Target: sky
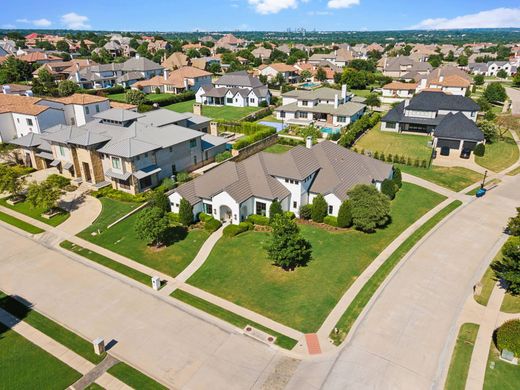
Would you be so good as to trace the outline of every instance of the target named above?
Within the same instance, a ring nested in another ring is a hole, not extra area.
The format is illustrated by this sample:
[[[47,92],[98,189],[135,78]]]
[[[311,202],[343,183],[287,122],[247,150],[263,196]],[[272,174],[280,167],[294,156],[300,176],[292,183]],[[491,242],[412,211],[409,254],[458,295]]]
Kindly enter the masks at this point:
[[[415,28],[425,29],[520,27],[520,0],[299,0],[120,0],[100,1],[26,0],[22,1],[0,0],[2,11],[0,15],[0,27],[17,29],[71,29],[129,31],[219,31],[247,30],[282,31],[300,28],[311,30],[334,31],[399,30]]]

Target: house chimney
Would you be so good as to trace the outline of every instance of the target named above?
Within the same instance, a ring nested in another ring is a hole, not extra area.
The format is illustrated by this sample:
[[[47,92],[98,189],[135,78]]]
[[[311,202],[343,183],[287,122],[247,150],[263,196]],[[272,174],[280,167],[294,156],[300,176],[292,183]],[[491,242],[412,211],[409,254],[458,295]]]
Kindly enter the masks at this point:
[[[335,94],[334,104],[334,108],[337,109],[339,105],[339,101],[338,94]]]
[[[439,82],[443,82],[444,80],[444,76],[440,76],[439,78]]]
[[[313,137],[309,136],[307,137],[306,138],[306,148],[311,149],[312,147],[312,138]]]
[[[342,86],[341,92],[341,96],[342,98],[344,103],[346,102],[347,92],[347,86],[348,85],[344,84]]]
[[[135,56],[136,59],[140,59],[140,54],[138,53],[136,53]]]
[[[405,101],[404,99],[404,106],[405,108],[408,107],[409,103],[410,103],[410,99],[406,99]]]
[[[169,76],[169,72],[168,69],[165,68],[163,71],[163,74],[164,80],[167,80]]]
[[[75,73],[75,78],[76,82],[78,82],[79,83],[81,79],[80,74],[79,70],[78,72],[77,70]]]

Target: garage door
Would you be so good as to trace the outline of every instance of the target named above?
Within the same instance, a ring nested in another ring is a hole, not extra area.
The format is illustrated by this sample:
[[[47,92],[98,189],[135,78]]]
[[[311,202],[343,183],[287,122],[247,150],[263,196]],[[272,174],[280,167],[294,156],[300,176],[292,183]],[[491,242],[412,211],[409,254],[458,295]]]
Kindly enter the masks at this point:
[[[459,149],[460,145],[460,140],[440,139],[438,139],[437,146],[439,148],[445,147],[449,147],[451,149]]]
[[[471,141],[464,141],[463,145],[463,149],[465,149],[474,150],[477,144],[477,142]]]

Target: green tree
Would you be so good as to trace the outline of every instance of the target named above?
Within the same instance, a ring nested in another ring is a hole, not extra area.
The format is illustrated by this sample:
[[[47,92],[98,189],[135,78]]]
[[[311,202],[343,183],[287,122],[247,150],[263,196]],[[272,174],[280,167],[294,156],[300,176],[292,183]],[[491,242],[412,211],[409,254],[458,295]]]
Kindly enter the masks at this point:
[[[28,186],[26,199],[29,204],[33,207],[38,207],[42,208],[46,212],[50,211],[57,207],[57,203],[61,195],[61,190],[52,183],[48,181],[44,181],[40,183],[33,182]]]
[[[402,176],[401,171],[399,168],[395,167],[393,169],[393,180],[399,189],[400,188],[402,187]]]
[[[518,214],[514,217],[510,218],[509,222],[508,223],[508,229],[511,235],[516,236],[520,236],[520,207],[516,209]],[[1,188],[0,191],[1,193]]]
[[[480,121],[478,125],[480,129],[483,133],[486,140],[486,142],[491,143],[495,142],[498,136],[498,131],[497,127],[493,122],[487,121]]]
[[[349,198],[351,203],[352,211],[353,224],[356,229],[366,232],[374,232],[377,227],[384,226],[390,219],[390,202],[387,196],[381,193],[372,185],[358,185],[348,192]]]
[[[138,90],[131,90],[127,92],[126,93],[125,97],[127,103],[136,105],[138,106],[146,102],[146,95],[142,92]]]
[[[270,223],[273,222],[274,219],[276,215],[278,215],[283,214],[283,210],[281,204],[278,200],[274,200],[271,204],[269,210],[269,215]]]
[[[164,192],[156,190],[150,200],[150,204],[152,207],[156,207],[160,209],[165,213],[170,212],[171,208],[169,200],[167,196]]]
[[[516,87],[520,87],[520,72],[517,72],[513,77],[512,81],[514,86]]]
[[[507,94],[504,87],[501,83],[497,82],[493,82],[488,85],[485,90],[483,96],[490,102],[504,102],[507,98]]]
[[[436,68],[442,65],[442,56],[440,55],[431,55],[430,57],[429,55],[428,61],[433,68]]]
[[[13,168],[9,166],[4,164],[0,164],[0,193],[6,192],[11,194],[15,196],[19,194],[24,187],[25,179],[18,174]]]
[[[140,215],[135,224],[135,231],[139,239],[144,240],[157,247],[164,243],[169,229],[169,220],[164,211],[157,207],[148,207]]]
[[[497,277],[507,283],[507,291],[515,295],[520,294],[520,237],[512,237],[507,241],[502,250],[502,259],[493,264],[492,267]]]
[[[27,81],[31,79],[33,70],[31,64],[25,61],[20,60],[13,56],[9,56],[0,66],[0,84],[6,84],[21,81]]]
[[[382,182],[381,187],[381,192],[387,196],[390,200],[394,200],[397,191],[396,187],[397,187],[393,180],[387,179],[386,179]]]
[[[371,108],[376,107],[380,107],[381,105],[381,101],[378,96],[378,95],[374,93],[370,93],[366,98],[365,100],[365,104],[369,107]]]
[[[473,79],[475,84],[475,85],[480,86],[478,85],[483,85],[485,80],[484,77],[484,75],[480,74],[476,74]]]
[[[312,210],[311,217],[313,221],[318,223],[322,223],[325,217],[327,216],[328,212],[328,205],[324,198],[321,194],[319,194],[313,199],[312,206]]]
[[[275,216],[271,224],[272,230],[270,242],[266,248],[269,259],[276,265],[285,270],[292,270],[299,266],[305,266],[311,260],[312,254],[312,247],[310,243],[301,236],[299,229],[295,222],[286,215],[282,213]]]
[[[286,81],[283,75],[283,73],[279,72],[276,75],[275,79],[275,83],[280,86],[284,85]]]
[[[190,48],[186,53],[186,54],[190,59],[193,58],[200,58],[201,56],[201,55],[196,49],[192,48]]]
[[[491,110],[492,107],[488,100],[484,97],[482,96],[478,98],[476,102],[480,106],[480,110],[484,112],[487,111]]]
[[[74,81],[70,80],[64,80],[59,82],[58,87],[58,92],[61,97],[64,97],[69,96],[73,94],[78,91],[79,87]]]
[[[69,44],[66,41],[62,40],[61,40],[56,43],[56,49],[59,51],[65,52],[69,52],[70,46],[69,48]]]
[[[338,212],[337,221],[338,227],[342,228],[346,228],[352,226],[352,216],[351,205],[349,201],[345,200],[341,205]]]
[[[301,79],[304,81],[305,81],[309,80],[312,76],[311,72],[307,70],[303,70],[300,74]]]
[[[497,77],[502,79],[506,79],[508,76],[507,72],[503,69],[500,69],[497,73]]]
[[[468,57],[463,55],[460,55],[457,60],[457,64],[460,66],[468,66],[469,60],[468,62]]]
[[[318,67],[318,68],[316,71],[315,77],[317,81],[323,82],[327,79],[327,75],[325,70],[321,67]]]
[[[221,71],[221,67],[219,63],[217,62],[212,62],[208,67],[208,71],[214,74],[222,72]]]
[[[187,226],[191,225],[193,221],[193,208],[191,204],[185,199],[181,199],[179,206],[179,221],[182,225]]]

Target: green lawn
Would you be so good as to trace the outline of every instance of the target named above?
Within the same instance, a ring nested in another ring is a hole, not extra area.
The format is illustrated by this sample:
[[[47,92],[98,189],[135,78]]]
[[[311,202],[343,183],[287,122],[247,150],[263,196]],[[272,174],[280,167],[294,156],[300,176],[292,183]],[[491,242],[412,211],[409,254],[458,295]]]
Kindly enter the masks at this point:
[[[431,141],[431,137],[419,135],[407,134],[400,134],[392,132],[380,131],[380,122],[377,126],[367,132],[358,140],[354,146],[358,151],[364,149],[373,153],[378,152],[379,154],[384,153],[387,157],[389,153],[393,155],[397,154],[406,158],[410,157],[414,161],[416,159],[430,161],[431,149],[428,145],[428,141]]]
[[[221,106],[202,106],[202,115],[215,119],[220,119],[234,121],[238,120],[249,114],[257,111],[262,108],[256,107],[243,107]],[[193,112],[193,106],[194,100],[190,100],[188,101],[182,102],[170,105],[163,107],[177,112]]]
[[[102,361],[105,356],[99,356],[95,354],[91,343],[34,310],[33,310],[11,297],[0,291],[0,308],[4,309],[12,314],[66,347],[80,355],[91,362],[96,364]]]
[[[0,199],[0,205],[11,209],[28,216],[39,221],[54,227],[58,226],[70,217],[70,213],[65,211],[57,215],[52,217],[51,219],[47,219],[41,216],[45,209],[38,207],[33,207],[27,202],[21,202],[14,205],[11,205],[6,202],[8,198]]]
[[[444,187],[457,192],[471,185],[483,179],[483,175],[479,173],[463,167],[447,167],[433,166],[427,169],[423,168],[409,166],[398,164],[399,168],[404,172],[421,178],[427,180]]]
[[[491,267],[488,267],[480,282],[482,289],[480,294],[474,296],[475,301],[483,306],[487,306],[490,297],[496,283],[495,274]],[[500,252],[497,256],[501,256]]]
[[[512,176],[514,176],[520,174],[520,166],[516,168],[509,172],[507,175]]]
[[[194,258],[202,245],[209,235],[205,230],[195,229],[188,232],[182,227],[171,227],[171,244],[158,250],[148,246],[145,241],[138,239],[134,226],[141,213],[141,210],[109,229],[104,230],[101,218],[105,224],[110,218],[107,214],[111,214],[111,209],[104,207],[103,212],[93,226],[78,234],[79,237],[106,248],[173,277],[177,276]],[[102,232],[94,236],[89,233],[96,230],[97,224]]]
[[[265,117],[264,117],[257,120],[254,122],[272,122],[281,123],[284,121],[277,119],[275,115],[270,115]]]
[[[126,103],[126,93],[118,93],[116,94],[111,94],[107,95],[107,97],[109,100]]]
[[[63,363],[55,357],[29,341],[14,331],[9,329],[0,323],[0,388],[7,389],[52,389],[61,390],[67,388],[81,378],[81,374]]]
[[[508,293],[505,294],[500,310],[503,312],[510,313],[520,313],[520,296],[518,295],[514,296]]]
[[[462,204],[460,201],[454,201],[441,210],[420,227],[401,244],[389,257],[373,275],[356,296],[336,325],[338,332],[332,332],[329,336],[337,346],[345,339],[352,326],[373,295],[394,268],[401,260],[413,247],[416,243],[430,231],[441,221]]]
[[[172,297],[208,313],[214,316],[232,324],[241,329],[245,328],[248,324],[258,329],[274,336],[277,338],[275,343],[281,347],[290,350],[297,344],[297,340],[287,337],[261,325],[236,314],[204,300],[186,292],[178,289],[171,294]]]
[[[294,148],[294,146],[279,144],[274,144],[274,145],[267,147],[269,148],[264,149],[264,152],[273,153],[277,154],[284,153]]]
[[[79,234],[83,237],[90,237],[92,232],[103,231],[107,228],[107,226],[116,221],[140,205],[139,203],[132,203],[119,201],[104,197],[99,199],[102,205],[102,211],[91,226]]]
[[[91,384],[84,389],[86,390],[103,390],[105,389],[101,386],[95,383],[93,383]]]
[[[508,131],[507,137],[500,141],[485,145],[485,153],[483,157],[475,156],[476,163],[487,169],[495,172],[499,172],[507,168],[516,162],[519,157],[519,150],[514,140]]]
[[[188,281],[191,284],[306,333],[316,331],[342,295],[362,272],[389,243],[418,218],[444,199],[441,195],[411,184],[404,183],[401,191],[391,205],[392,223],[372,235],[353,230],[338,232],[331,232],[309,225],[301,225],[302,233],[313,245],[313,260],[305,267],[301,267],[291,272],[286,272],[270,263],[263,248],[269,239],[269,233],[248,232],[233,238],[222,238],[215,247],[206,262]]]
[[[148,100],[153,102],[159,100],[172,96],[172,94],[164,93],[157,94],[153,93],[149,94],[147,94],[146,97]],[[119,93],[117,94],[113,94],[107,95],[107,98],[114,101],[125,103],[127,103],[126,98],[126,93]]]
[[[134,269],[102,255],[77,245],[69,241],[64,241],[60,243],[60,247],[61,247],[75,253],[88,259],[122,274],[146,285],[151,287],[151,276]]]
[[[27,232],[31,234],[38,234],[44,232],[44,230],[16,218],[10,215],[0,212],[0,220],[14,226]]]
[[[520,366],[516,366],[505,362],[499,359],[499,352],[492,343],[488,358],[488,362],[485,375],[484,385],[483,390],[518,390],[518,386],[520,382]],[[494,364],[492,369],[492,363]]]
[[[144,389],[148,390],[161,389],[168,389],[166,387],[156,381],[130,366],[122,362],[120,362],[109,369],[108,373],[112,375],[134,389]]]
[[[362,97],[366,97],[372,93],[370,89],[351,89],[350,92],[352,92],[354,95]]]
[[[461,390],[465,388],[468,373],[475,341],[479,330],[479,325],[471,323],[466,323],[461,326],[459,331],[451,361],[447,378],[445,385],[445,390]]]

